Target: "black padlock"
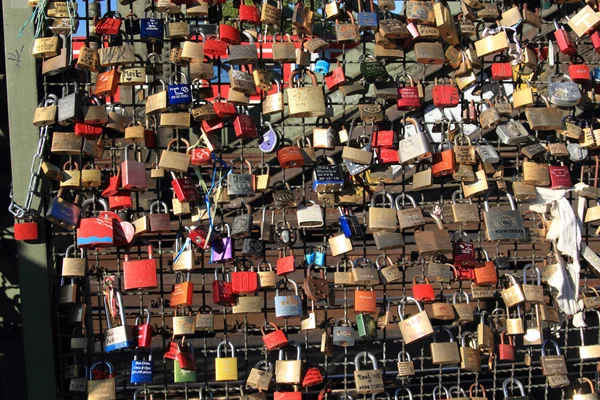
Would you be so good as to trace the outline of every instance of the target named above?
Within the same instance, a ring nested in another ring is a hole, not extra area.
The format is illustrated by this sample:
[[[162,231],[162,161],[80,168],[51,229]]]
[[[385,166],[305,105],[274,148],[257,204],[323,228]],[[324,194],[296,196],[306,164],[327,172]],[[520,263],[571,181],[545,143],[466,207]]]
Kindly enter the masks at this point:
[[[242,242],[242,256],[251,258],[256,259],[262,259],[263,255],[264,244],[262,240],[250,238],[244,238]]]
[[[246,204],[247,213],[239,215],[234,218],[231,230],[231,237],[236,239],[249,237],[251,235],[253,219],[252,211],[252,207]]]
[[[138,17],[134,14],[132,13],[125,17],[125,29],[127,34],[130,35],[139,35],[141,31],[140,28],[140,21]]]
[[[276,222],[273,237],[274,242],[282,246],[286,247],[290,247],[294,245],[297,239],[297,234],[295,229],[286,221],[281,220]]]

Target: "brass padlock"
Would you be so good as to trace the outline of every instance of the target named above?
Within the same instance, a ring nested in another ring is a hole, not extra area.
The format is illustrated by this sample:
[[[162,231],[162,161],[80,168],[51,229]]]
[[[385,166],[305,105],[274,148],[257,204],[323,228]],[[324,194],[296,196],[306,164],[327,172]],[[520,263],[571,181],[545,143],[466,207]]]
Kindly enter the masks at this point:
[[[382,230],[387,231],[395,231],[397,228],[397,214],[394,206],[393,197],[384,191],[380,191],[372,195],[369,211],[369,222],[368,224],[369,230],[374,231]],[[381,203],[376,203],[376,199],[381,196],[384,201]],[[385,207],[388,203],[384,200],[388,199],[390,208]],[[376,207],[376,204],[382,204],[384,207]]]
[[[432,358],[432,363],[435,365],[439,365],[456,364],[460,363],[461,359],[459,352],[458,344],[454,340],[454,336],[448,328],[444,326],[439,326],[434,330],[433,337],[433,343],[431,343],[430,347]],[[443,330],[449,338],[449,342],[437,342],[437,333]]]
[[[409,344],[415,341],[432,335],[434,331],[426,311],[424,311],[420,303],[411,297],[405,297],[398,306],[398,313],[400,320],[398,324],[404,343]],[[416,305],[418,309],[418,313],[412,315],[408,318],[405,317],[405,312],[404,310],[407,303],[412,303]]]

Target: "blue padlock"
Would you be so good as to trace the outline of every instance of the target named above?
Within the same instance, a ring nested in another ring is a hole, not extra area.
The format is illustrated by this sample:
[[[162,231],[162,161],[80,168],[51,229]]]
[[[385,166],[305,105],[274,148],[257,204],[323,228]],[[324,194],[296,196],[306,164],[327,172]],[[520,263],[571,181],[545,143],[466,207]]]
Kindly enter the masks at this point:
[[[172,106],[187,105],[192,102],[191,91],[190,87],[187,83],[187,77],[182,71],[176,72],[171,73],[169,84],[167,89],[168,91],[168,97],[169,105]],[[176,83],[175,78],[176,74],[181,77],[182,83]]]
[[[305,259],[307,263],[307,264],[311,264],[315,263],[315,260],[316,254],[314,249],[311,245],[307,250],[305,254]]]
[[[359,30],[363,31],[367,30],[378,31],[378,18],[377,14],[374,9],[373,0],[369,0],[370,6],[370,12],[363,11],[362,6],[362,0],[359,0],[359,4],[358,21]]]
[[[155,10],[152,6],[145,9],[145,13],[144,17],[140,22],[140,37],[141,41],[145,42],[149,42],[153,43],[162,41],[164,34],[164,21],[159,18],[155,18],[154,14]],[[148,11],[152,11],[152,16],[148,18]]]
[[[131,373],[131,384],[151,384],[153,381],[153,372],[154,364],[152,358],[152,353],[150,352],[147,360],[138,360],[138,353],[141,349],[137,348],[134,354],[134,359],[132,360]]]
[[[593,73],[593,77],[596,82],[600,82],[600,67],[596,67],[598,68],[595,68]]]
[[[320,58],[316,60],[316,65],[315,63],[314,71],[323,75],[325,75],[329,73],[330,64],[329,60],[321,58]]]
[[[276,286],[276,292],[274,300],[276,318],[299,317],[303,316],[303,311],[302,302],[298,291],[298,287],[294,280],[289,279],[286,281],[294,287],[294,294],[290,295],[280,295],[279,292],[281,286],[287,286],[284,280],[279,281]]]
[[[69,230],[73,230],[77,225],[80,218],[81,208],[78,206],[62,198],[63,192],[59,190],[58,195],[51,200],[46,216],[46,219],[55,224]]]
[[[323,248],[319,246],[315,252],[315,259],[314,263],[319,266],[325,266],[325,252]]]
[[[340,206],[339,208],[338,206],[341,216],[338,218],[342,231],[347,238],[354,239],[360,239],[364,237],[364,235],[362,227],[358,221],[358,218],[354,215],[345,213]]]

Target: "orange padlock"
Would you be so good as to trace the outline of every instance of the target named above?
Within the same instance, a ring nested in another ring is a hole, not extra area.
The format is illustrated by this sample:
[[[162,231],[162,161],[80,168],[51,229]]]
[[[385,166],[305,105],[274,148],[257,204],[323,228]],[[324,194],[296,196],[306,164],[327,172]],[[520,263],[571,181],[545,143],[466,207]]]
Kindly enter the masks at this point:
[[[356,313],[364,312],[366,313],[375,314],[377,311],[376,297],[376,293],[371,287],[371,290],[366,290],[356,289],[354,297],[354,309]]]

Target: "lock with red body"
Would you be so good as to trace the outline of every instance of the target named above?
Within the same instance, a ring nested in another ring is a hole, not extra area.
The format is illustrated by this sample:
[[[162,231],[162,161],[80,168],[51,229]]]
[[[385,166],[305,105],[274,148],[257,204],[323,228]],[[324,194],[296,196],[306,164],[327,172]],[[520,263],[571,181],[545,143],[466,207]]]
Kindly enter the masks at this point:
[[[583,57],[579,55],[574,55],[570,57],[571,63],[568,70],[569,72],[569,76],[574,82],[578,83],[582,83],[587,82],[591,80],[591,74],[589,68],[585,63],[585,61]]]
[[[103,130],[102,126],[95,125],[82,123],[75,123],[74,130],[76,136],[81,137],[96,137],[102,134]]]
[[[380,164],[396,164],[400,163],[398,150],[394,149],[384,148],[378,148],[380,149],[375,149],[375,153],[377,157]]]
[[[449,83],[438,83],[438,79],[436,77],[434,81],[435,83],[432,89],[432,97],[435,107],[455,107],[460,103],[460,99],[457,87],[453,85],[451,80],[448,78]]]
[[[18,241],[32,241],[38,239],[38,227],[35,221],[28,220],[24,218],[17,218],[14,224],[14,239]]]
[[[188,236],[192,243],[199,247],[203,249],[207,247],[206,239],[208,235],[208,228],[202,225],[201,225],[189,231],[189,235]]]
[[[556,19],[553,22],[556,29],[554,32],[554,37],[557,43],[560,52],[567,55],[573,55],[577,53],[577,48],[576,44],[572,41],[567,32],[563,27],[559,25]]]
[[[253,139],[257,138],[258,134],[255,122],[252,118],[248,113],[248,109],[245,107],[245,113],[238,114],[233,123],[234,129],[235,134],[237,138],[248,139]]]
[[[421,100],[419,96],[419,92],[418,87],[414,85],[414,82],[411,76],[406,75],[404,76],[408,76],[410,82],[410,86],[406,86],[405,77],[402,77],[402,87],[400,80],[401,76],[399,74],[396,78],[397,94],[397,110],[408,110],[420,107],[421,105]]]
[[[505,80],[512,79],[513,71],[511,66],[509,62],[507,61],[506,56],[500,55],[495,55],[491,67],[491,79],[496,80]]]
[[[285,169],[288,168],[298,168],[304,166],[304,158],[302,152],[299,147],[293,144],[290,139],[285,138],[281,141],[289,144],[289,145],[280,147],[277,151],[277,157],[281,167]]]
[[[204,55],[211,57],[226,57],[227,55],[228,44],[225,42],[215,37],[209,37],[204,44]]]
[[[326,85],[329,90],[335,90],[340,86],[346,83],[346,79],[344,71],[338,60],[337,62],[337,67],[333,69],[330,73],[325,76],[325,81]]]
[[[572,186],[572,182],[570,174],[569,167],[565,166],[563,162],[561,162],[561,165],[549,165],[549,172],[551,184],[550,189],[570,189]]]
[[[397,148],[398,144],[397,137],[395,133],[393,123],[391,123],[390,129],[380,129],[379,125],[376,126],[375,130],[372,134],[371,146],[374,148],[383,148],[392,149]]]
[[[202,166],[211,164],[212,158],[212,151],[206,147],[195,147],[190,151],[191,157],[190,162],[192,166]]]
[[[235,117],[237,115],[237,111],[234,105],[225,99],[221,99],[220,96],[214,100],[213,105],[214,110],[218,117],[222,119],[226,119]]]
[[[114,211],[115,210],[119,210],[132,208],[133,204],[131,196],[131,192],[127,190],[119,190],[112,195],[108,197],[109,203],[109,209]]]
[[[598,31],[594,31],[590,36],[591,41],[594,49],[596,52],[596,53],[600,54],[600,34]]]
[[[267,333],[265,331],[266,324],[261,327],[262,339],[268,351],[278,350],[288,345],[288,339],[286,335],[282,330],[278,328],[276,324],[270,322],[267,324],[271,326],[275,329],[273,332]]]
[[[125,290],[135,290],[145,288],[153,288],[157,287],[157,260],[153,258],[153,248],[149,241],[142,239],[137,239],[147,246],[148,259],[130,260],[130,252],[132,244],[126,250],[123,263],[124,285]]]
[[[429,282],[428,278],[421,275],[413,277],[412,293],[413,291],[413,298],[420,302],[433,301],[435,298],[435,294],[433,286]],[[417,283],[417,279],[418,277],[421,283]]]
[[[191,202],[197,200],[201,198],[199,191],[197,189],[195,184],[191,178],[187,176],[181,177],[177,177],[176,172],[170,171],[173,179],[171,182],[172,187],[177,198],[181,202]]]
[[[309,387],[315,386],[321,384],[324,380],[320,370],[316,367],[310,367],[306,372],[302,381],[302,387],[306,388]]]
[[[468,235],[463,231],[455,231],[452,236],[453,242],[453,253],[454,265],[459,265],[471,267],[475,266],[476,259],[475,258],[475,248],[473,243],[468,242]],[[465,238],[467,240],[461,240],[461,238]]]
[[[116,11],[111,11],[106,13],[103,17],[96,22],[95,29],[95,35],[115,35],[119,34],[120,27],[122,22],[120,13]]]
[[[508,335],[506,331],[504,331],[500,334],[500,338],[501,342],[498,344],[499,356],[500,361],[515,361],[515,349],[513,340],[513,336]],[[505,338],[508,338],[507,343],[505,343]]]
[[[259,25],[261,20],[260,12],[257,6],[253,3],[250,5],[246,5],[244,0],[242,1],[239,7],[239,19],[242,24],[246,22],[255,25]]]
[[[235,265],[234,270],[231,274],[232,288],[232,292],[237,295],[249,295],[257,291],[258,287],[258,275],[255,271],[251,261],[249,259],[251,267],[249,271],[238,271],[238,263],[241,263],[241,260]],[[239,267],[244,268],[244,266],[242,265]]]
[[[114,241],[114,234],[113,219],[98,217],[96,218],[92,217],[90,218],[81,218],[77,230],[77,246],[81,248],[100,247],[109,247],[113,245]],[[81,206],[82,215],[87,208],[97,203],[101,205],[104,211],[108,211],[108,203],[103,199],[86,199]]]
[[[143,312],[138,313],[136,317],[135,323],[133,327],[133,336],[134,340],[137,340],[137,347],[144,348],[151,348],[151,344],[153,332],[152,326],[150,322],[151,315],[148,309],[144,309]],[[146,314],[146,322],[143,324],[141,323],[143,314]]]
[[[217,266],[215,269],[215,279],[212,283],[213,303],[221,305],[232,305],[236,303],[235,298],[232,291],[232,286],[231,282],[223,280],[218,279],[218,272],[221,268],[226,276],[223,266]]]
[[[240,44],[241,40],[241,34],[238,28],[235,26],[223,23],[219,25],[219,36],[221,40],[226,43],[236,45]]]
[[[122,184],[121,182],[122,189],[140,192],[146,190],[147,186],[145,164],[141,160],[141,150],[137,149],[136,153],[138,159],[136,160],[128,158],[129,149],[134,146],[131,144],[125,145],[124,154],[124,160],[121,164],[121,176]]]

